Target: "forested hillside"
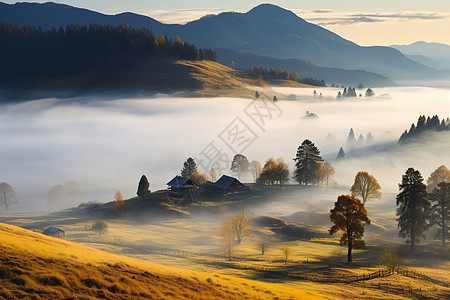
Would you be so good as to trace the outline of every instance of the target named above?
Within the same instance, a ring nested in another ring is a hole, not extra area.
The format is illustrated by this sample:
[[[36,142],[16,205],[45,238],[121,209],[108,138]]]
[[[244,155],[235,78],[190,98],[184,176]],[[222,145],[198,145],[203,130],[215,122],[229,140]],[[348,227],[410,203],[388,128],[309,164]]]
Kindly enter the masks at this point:
[[[177,36],[174,40],[161,36],[155,36],[150,30],[132,28],[127,25],[116,26],[93,24],[88,26],[74,25],[69,25],[64,29],[43,30],[39,27],[27,26],[20,26],[12,24],[0,23],[0,39],[2,43],[0,50],[0,80],[9,81],[50,77],[70,77],[94,69],[106,69],[115,70],[130,67],[140,59],[144,58],[155,60],[162,57],[191,60],[216,60],[216,55],[214,51],[207,49],[198,49],[192,44],[183,41]]]

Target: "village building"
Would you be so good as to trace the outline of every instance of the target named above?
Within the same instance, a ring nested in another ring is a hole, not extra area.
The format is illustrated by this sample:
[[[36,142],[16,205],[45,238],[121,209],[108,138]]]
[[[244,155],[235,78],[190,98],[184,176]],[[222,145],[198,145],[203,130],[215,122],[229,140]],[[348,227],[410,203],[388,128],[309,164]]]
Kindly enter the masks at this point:
[[[241,183],[237,178],[232,177],[225,175],[224,175],[212,185],[217,192],[224,194],[232,194],[248,192],[250,191],[250,187]]]
[[[59,238],[65,237],[65,231],[61,229],[54,227],[50,227],[46,229],[42,232],[45,235],[54,237]]]

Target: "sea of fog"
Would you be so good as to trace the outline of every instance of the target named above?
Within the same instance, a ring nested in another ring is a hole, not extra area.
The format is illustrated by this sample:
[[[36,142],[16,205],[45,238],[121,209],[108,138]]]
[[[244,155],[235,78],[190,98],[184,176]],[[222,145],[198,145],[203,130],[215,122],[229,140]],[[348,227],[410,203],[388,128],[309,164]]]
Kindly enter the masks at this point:
[[[313,89],[283,88],[260,90],[262,95],[277,95],[279,102],[233,98],[190,98],[159,95],[149,99],[135,98],[106,99],[99,97],[89,97],[70,99],[48,99],[0,105],[0,181],[9,183],[16,191],[20,203],[10,211],[47,211],[47,193],[52,186],[72,181],[78,181],[84,188],[84,197],[76,201],[110,202],[118,189],[126,199],[135,195],[138,182],[143,173],[149,178],[151,190],[164,189],[168,181],[180,172],[183,162],[189,157],[197,158],[201,173],[213,166],[223,174],[230,174],[227,163],[237,153],[243,153],[250,160],[258,160],[263,164],[270,156],[283,158],[293,170],[293,161],[297,148],[305,138],[311,139],[336,168],[335,178],[338,184],[350,186],[357,171],[366,170],[377,178],[385,191],[393,193],[398,190],[398,183],[407,167],[412,166],[420,170],[425,178],[440,164],[450,165],[449,135],[445,134],[425,147],[417,147],[407,152],[395,145],[402,132],[416,122],[419,115],[437,115],[441,118],[450,116],[450,89],[410,87],[375,88],[375,97],[348,98],[336,100],[337,88],[317,88],[318,97],[313,97]],[[344,147],[350,127],[354,130],[357,139],[361,133],[365,138],[370,131],[375,143],[356,153],[357,157],[334,161],[340,147]],[[315,113],[319,118],[303,118],[306,111]]]

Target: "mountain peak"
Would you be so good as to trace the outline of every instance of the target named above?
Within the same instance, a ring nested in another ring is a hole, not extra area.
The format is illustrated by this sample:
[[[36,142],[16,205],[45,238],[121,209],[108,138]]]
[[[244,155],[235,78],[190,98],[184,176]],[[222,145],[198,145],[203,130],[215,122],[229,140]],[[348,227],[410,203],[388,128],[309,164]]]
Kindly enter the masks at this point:
[[[293,15],[297,17],[293,12],[285,9],[276,5],[265,3],[266,4],[261,4],[253,8],[249,11],[248,10],[247,15],[258,16],[266,16],[268,17],[276,15],[278,16],[281,15]]]

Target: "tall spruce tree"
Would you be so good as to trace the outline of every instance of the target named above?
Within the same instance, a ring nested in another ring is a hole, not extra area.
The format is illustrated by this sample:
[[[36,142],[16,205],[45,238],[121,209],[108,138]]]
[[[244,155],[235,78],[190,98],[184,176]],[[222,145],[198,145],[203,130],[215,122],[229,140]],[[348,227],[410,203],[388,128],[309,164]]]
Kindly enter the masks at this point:
[[[307,183],[313,183],[317,180],[318,162],[324,161],[323,160],[320,155],[320,151],[315,145],[315,144],[306,138],[298,148],[296,156],[293,160],[295,161],[295,165],[294,178],[301,184],[309,185]]]
[[[190,178],[191,175],[196,171],[197,171],[197,167],[196,163],[193,158],[189,157],[183,164],[183,167],[181,171],[181,176],[183,177]]]
[[[440,182],[437,186],[429,196],[432,203],[431,212],[432,210],[432,223],[437,226],[437,231],[436,238],[441,238],[442,242],[442,247],[445,247],[446,241],[449,237],[450,226],[449,222],[450,214],[450,182]]]
[[[399,236],[403,238],[408,237],[407,243],[411,243],[411,249],[414,249],[416,242],[419,242],[419,238],[424,237],[424,231],[428,229],[430,217],[430,203],[425,185],[421,173],[413,168],[408,168],[402,177],[402,181],[399,185],[400,192],[396,198],[396,206],[397,204],[396,214],[398,217]]]
[[[147,177],[144,175],[142,175],[139,182],[138,186],[137,195],[140,197],[144,197],[150,194],[149,185],[149,183]]]

